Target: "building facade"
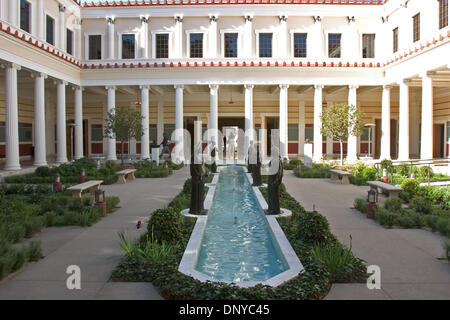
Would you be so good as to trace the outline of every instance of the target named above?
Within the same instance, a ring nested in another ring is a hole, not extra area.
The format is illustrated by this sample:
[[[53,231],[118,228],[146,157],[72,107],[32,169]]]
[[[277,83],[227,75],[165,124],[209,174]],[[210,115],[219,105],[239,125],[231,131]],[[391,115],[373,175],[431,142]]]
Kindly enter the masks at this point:
[[[252,0],[124,1],[82,4],[72,0],[1,0],[0,8],[0,157],[5,159],[5,170],[21,169],[21,159],[32,158],[35,165],[44,165],[50,162],[64,163],[73,158],[103,155],[110,160],[116,159],[119,149],[115,140],[103,137],[104,118],[116,106],[137,109],[143,116],[144,135],[140,141],[131,141],[126,147],[130,153],[149,158],[151,141],[161,142],[164,132],[170,136],[177,129],[186,129],[193,137],[203,135],[209,130],[237,127],[246,131],[245,141],[270,141],[272,130],[279,129],[281,154],[286,157],[303,157],[305,140],[314,143],[314,159],[331,158],[339,155],[339,143],[320,134],[322,109],[343,102],[356,106],[365,113],[364,122],[369,125],[361,137],[350,136],[343,146],[349,163],[367,155],[382,159],[429,159],[450,157],[450,29],[448,25],[448,0]],[[204,142],[218,137],[205,134]],[[263,154],[271,154],[268,146]]]

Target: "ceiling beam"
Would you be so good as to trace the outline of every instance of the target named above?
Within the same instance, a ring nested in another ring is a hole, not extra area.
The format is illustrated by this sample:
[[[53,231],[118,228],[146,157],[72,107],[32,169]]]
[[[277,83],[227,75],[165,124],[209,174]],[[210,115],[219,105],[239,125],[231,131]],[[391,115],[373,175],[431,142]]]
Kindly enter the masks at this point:
[[[150,91],[157,95],[163,95],[164,93],[164,89],[160,86],[150,86]]]
[[[302,86],[298,87],[297,93],[300,94],[304,94],[311,90],[314,87],[312,86]]]
[[[332,87],[327,87],[325,91],[326,91],[326,93],[330,95],[333,94],[337,93],[342,90],[348,87],[344,86],[334,86]]]

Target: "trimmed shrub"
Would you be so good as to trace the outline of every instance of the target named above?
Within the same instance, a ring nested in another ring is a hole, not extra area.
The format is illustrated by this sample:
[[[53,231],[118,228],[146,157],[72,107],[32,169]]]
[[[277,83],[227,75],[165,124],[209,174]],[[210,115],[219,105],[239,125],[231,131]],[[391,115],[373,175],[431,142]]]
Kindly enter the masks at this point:
[[[110,213],[114,211],[117,207],[120,202],[120,200],[118,197],[112,196],[107,196],[106,199],[107,213]]]
[[[392,198],[385,201],[385,203],[384,208],[392,212],[397,212],[401,210],[402,208],[402,201],[398,198]]]
[[[376,207],[375,210],[375,220],[379,223],[384,226],[391,227],[393,226],[395,221],[396,215],[393,213],[389,211],[384,208],[378,207]]]
[[[419,190],[420,186],[420,182],[418,180],[414,179],[406,178],[406,180],[405,178],[401,184],[401,187],[405,193],[406,192],[409,196],[410,198],[417,194]]]
[[[410,202],[410,208],[416,211],[426,215],[431,214],[433,210],[433,206],[431,202],[423,197],[419,196],[415,196]]]
[[[151,217],[148,226],[148,232],[153,235],[156,240],[160,242],[175,243],[181,238],[183,233],[182,228],[183,221],[181,216],[173,207],[169,207],[165,209],[161,209],[154,212]]]
[[[366,212],[367,214],[367,206],[368,202],[367,199],[363,198],[356,198],[354,202],[354,208],[360,212],[365,214]]]
[[[324,243],[330,240],[331,234],[328,221],[325,217],[317,212],[304,212],[302,215],[301,213],[297,222],[297,234],[299,238],[304,242],[308,244],[316,244]]]

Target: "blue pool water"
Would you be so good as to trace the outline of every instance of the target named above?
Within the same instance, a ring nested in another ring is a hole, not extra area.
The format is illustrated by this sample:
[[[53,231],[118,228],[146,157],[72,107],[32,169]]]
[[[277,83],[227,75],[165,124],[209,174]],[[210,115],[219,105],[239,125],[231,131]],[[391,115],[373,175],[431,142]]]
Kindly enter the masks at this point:
[[[250,281],[264,281],[281,273],[288,269],[280,253],[275,247],[264,213],[249,182],[243,169],[239,167],[228,167],[221,170],[212,205],[208,215],[208,219],[201,245],[198,261],[195,269],[220,281],[231,281],[235,282]]]

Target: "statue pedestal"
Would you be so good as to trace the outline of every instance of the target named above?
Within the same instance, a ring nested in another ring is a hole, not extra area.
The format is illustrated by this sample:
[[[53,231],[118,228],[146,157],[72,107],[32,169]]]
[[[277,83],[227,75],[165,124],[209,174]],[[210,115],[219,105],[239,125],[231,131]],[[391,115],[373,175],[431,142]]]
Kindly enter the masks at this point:
[[[160,148],[158,147],[153,147],[152,149],[151,160],[155,162],[157,166],[159,166],[159,162]]]
[[[305,144],[304,147],[304,165],[311,168],[313,163],[313,145],[311,144]]]

